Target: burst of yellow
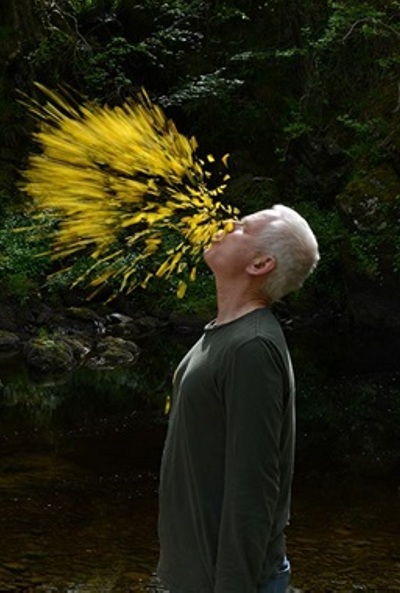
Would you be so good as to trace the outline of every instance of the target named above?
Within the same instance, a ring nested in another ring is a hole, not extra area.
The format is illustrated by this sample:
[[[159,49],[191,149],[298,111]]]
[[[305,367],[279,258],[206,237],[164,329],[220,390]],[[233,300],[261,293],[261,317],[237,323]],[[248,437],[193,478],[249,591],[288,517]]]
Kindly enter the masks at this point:
[[[230,177],[226,174],[222,184],[211,190],[206,186],[211,174],[204,169],[204,162],[196,156],[197,142],[182,135],[159,107],[152,102],[144,91],[135,100],[114,108],[89,104],[75,107],[61,95],[38,85],[49,99],[44,106],[32,101],[29,108],[42,124],[35,136],[42,152],[31,156],[24,177],[23,189],[32,197],[36,208],[57,221],[53,257],[63,257],[85,250],[93,259],[93,266],[79,281],[91,274],[93,285],[100,286],[112,278],[118,278],[120,290],[131,290],[139,284],[145,288],[152,277],[180,276],[176,294],[182,298],[186,289],[186,279],[195,280],[196,264],[213,236],[221,227],[221,220],[238,216],[238,210],[222,203],[218,199]],[[146,276],[142,278],[139,269],[146,268]],[[208,155],[206,160],[211,164],[215,157]],[[227,164],[226,154],[222,161]],[[161,255],[166,259],[160,263]]]

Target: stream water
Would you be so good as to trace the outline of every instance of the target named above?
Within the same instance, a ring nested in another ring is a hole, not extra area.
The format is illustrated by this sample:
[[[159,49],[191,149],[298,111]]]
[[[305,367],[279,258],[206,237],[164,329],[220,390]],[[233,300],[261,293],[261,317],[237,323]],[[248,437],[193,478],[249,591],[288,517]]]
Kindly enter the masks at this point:
[[[46,381],[30,375],[17,358],[3,359],[0,364],[0,592],[41,593],[131,593],[157,590],[152,579],[159,551],[156,532],[158,468],[166,426],[162,410],[175,364],[197,336],[161,336],[141,344],[142,353],[135,368],[98,372],[81,369],[66,377]],[[355,338],[347,332],[319,330],[289,335],[298,381],[298,462],[294,485],[292,522],[288,530],[288,548],[293,567],[293,587],[303,593],[400,592],[400,379],[398,339],[363,335]]]

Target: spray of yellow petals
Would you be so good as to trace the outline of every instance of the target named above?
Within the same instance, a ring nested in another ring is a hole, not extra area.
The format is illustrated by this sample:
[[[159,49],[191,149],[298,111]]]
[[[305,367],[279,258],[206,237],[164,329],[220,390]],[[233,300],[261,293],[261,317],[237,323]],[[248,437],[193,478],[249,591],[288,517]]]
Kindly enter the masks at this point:
[[[49,98],[44,106],[32,100],[28,107],[41,123],[35,137],[41,151],[31,156],[24,177],[23,188],[33,199],[36,209],[55,219],[52,257],[63,257],[85,251],[93,260],[93,266],[79,281],[90,275],[92,285],[100,287],[111,278],[117,278],[119,290],[131,291],[139,284],[145,288],[151,278],[178,277],[177,294],[181,298],[186,292],[186,279],[196,279],[196,264],[215,233],[220,230],[224,219],[237,217],[237,209],[221,204],[220,197],[230,176],[226,175],[218,187],[209,190],[210,175],[203,161],[196,156],[197,143],[195,138],[188,138],[181,134],[159,106],[153,103],[144,91],[135,100],[118,107],[87,104],[76,107],[62,95],[37,85]],[[210,154],[206,160],[211,163],[215,160]]]

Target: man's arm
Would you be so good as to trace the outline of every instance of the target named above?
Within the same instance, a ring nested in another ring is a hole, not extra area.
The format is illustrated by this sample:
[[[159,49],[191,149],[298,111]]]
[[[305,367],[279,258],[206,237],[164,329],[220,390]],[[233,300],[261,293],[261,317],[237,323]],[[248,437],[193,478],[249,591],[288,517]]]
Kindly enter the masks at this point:
[[[283,366],[279,362],[279,357],[271,345],[261,339],[254,339],[238,348],[228,371],[224,385],[224,395],[226,410],[225,482],[216,567],[214,593],[256,593],[271,533],[280,487],[280,446],[283,404],[283,393],[285,380]]]

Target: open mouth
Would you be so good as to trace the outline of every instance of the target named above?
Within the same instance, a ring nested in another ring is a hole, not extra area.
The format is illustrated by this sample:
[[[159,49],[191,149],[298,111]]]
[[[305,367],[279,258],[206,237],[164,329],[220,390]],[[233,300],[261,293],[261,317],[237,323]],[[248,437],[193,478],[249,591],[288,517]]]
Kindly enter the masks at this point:
[[[219,242],[228,234],[234,231],[235,227],[235,221],[231,219],[230,220],[224,221],[223,222],[223,227],[216,232],[213,236],[212,238],[212,242]]]

